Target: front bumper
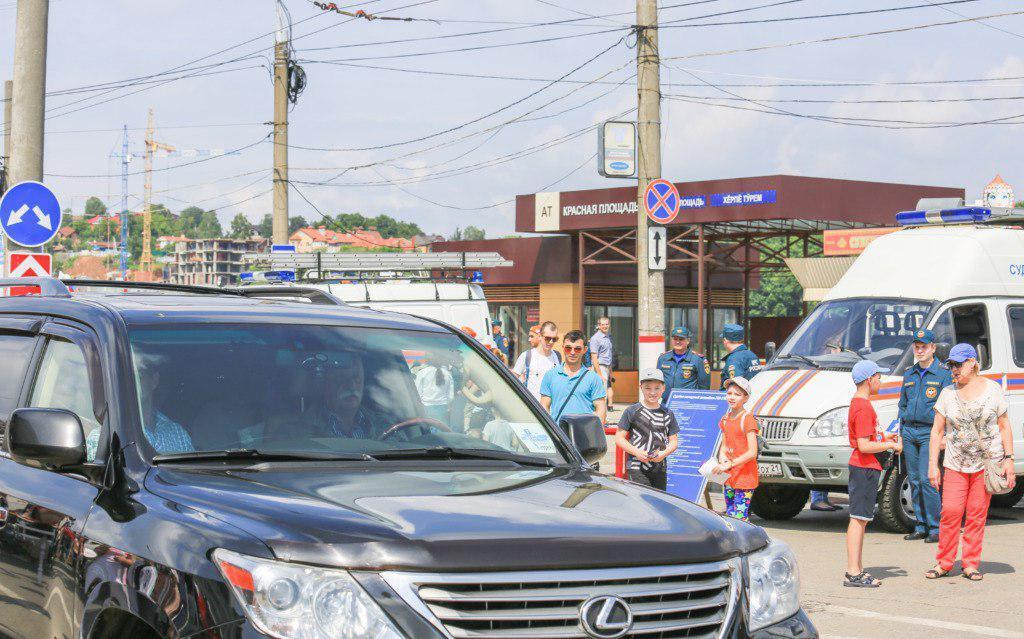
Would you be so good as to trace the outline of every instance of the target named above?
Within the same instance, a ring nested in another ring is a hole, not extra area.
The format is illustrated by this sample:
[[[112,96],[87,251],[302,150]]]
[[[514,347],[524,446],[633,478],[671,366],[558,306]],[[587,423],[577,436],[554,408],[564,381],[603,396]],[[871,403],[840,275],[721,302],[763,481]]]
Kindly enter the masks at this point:
[[[758,453],[758,463],[779,463],[782,468],[783,477],[771,477],[761,474],[760,483],[773,484],[800,485],[810,487],[828,487],[832,489],[845,488],[848,484],[848,466],[850,455],[850,447],[838,445],[820,446],[800,446],[789,444],[768,443]]]
[[[751,633],[746,628],[743,615],[739,615],[722,636],[725,639],[817,639],[820,635],[802,608],[797,614],[781,622]],[[403,634],[411,639],[448,639],[431,625],[422,620],[405,619],[410,625],[400,622],[398,624]],[[270,636],[255,630],[247,620],[239,620],[239,638],[246,639],[266,638]]]

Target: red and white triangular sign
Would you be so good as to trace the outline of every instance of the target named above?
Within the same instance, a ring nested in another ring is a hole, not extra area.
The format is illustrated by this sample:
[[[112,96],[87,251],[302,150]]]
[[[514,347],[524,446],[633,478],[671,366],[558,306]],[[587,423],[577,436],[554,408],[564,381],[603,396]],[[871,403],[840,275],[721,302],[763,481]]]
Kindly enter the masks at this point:
[[[45,253],[30,253],[12,252],[8,254],[7,262],[9,277],[15,278],[38,277],[49,277],[52,272],[52,255]],[[38,287],[10,287],[10,296],[26,295],[38,293]]]

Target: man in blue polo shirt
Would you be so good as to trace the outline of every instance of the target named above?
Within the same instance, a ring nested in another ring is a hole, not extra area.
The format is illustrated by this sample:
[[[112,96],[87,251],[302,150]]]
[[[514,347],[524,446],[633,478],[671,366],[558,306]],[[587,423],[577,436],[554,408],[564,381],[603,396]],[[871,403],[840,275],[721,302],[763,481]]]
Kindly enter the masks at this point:
[[[939,534],[940,497],[938,492],[931,484],[928,477],[930,439],[935,412],[934,407],[942,388],[952,384],[951,372],[934,358],[936,349],[934,332],[928,329],[919,329],[914,332],[913,349],[915,364],[905,371],[898,405],[901,435],[904,442],[904,455],[907,466],[914,511],[917,521],[914,532],[905,536],[906,540],[923,540],[927,543],[937,543]]]
[[[672,349],[661,355],[657,362],[657,368],[664,374],[665,388],[662,401],[667,402],[671,389],[695,389],[710,390],[710,365],[705,357],[693,352],[690,348],[692,334],[686,326],[677,326],[670,332],[670,341]]]
[[[564,363],[549,370],[544,376],[541,383],[541,405],[551,413],[556,424],[562,414],[596,414],[604,424],[606,417],[606,391],[603,379],[591,369],[583,366],[583,358],[587,348],[585,336],[580,330],[573,330],[568,332],[563,338]]]

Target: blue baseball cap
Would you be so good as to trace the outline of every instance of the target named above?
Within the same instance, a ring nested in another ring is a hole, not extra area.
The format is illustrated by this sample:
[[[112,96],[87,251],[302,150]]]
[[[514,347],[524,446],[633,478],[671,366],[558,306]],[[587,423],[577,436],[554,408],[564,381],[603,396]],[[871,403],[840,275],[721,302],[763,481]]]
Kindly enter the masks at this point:
[[[720,336],[724,339],[734,342],[740,342],[744,340],[744,328],[738,324],[726,323],[723,327]]]
[[[913,335],[913,341],[927,344],[931,344],[935,342],[935,335],[933,331],[929,329],[917,329]]]
[[[946,359],[953,362],[962,363],[968,359],[978,359],[978,355],[976,349],[968,343],[959,343],[952,347]]]
[[[671,337],[690,339],[692,335],[690,331],[687,327],[681,325],[674,327],[670,334]]]
[[[491,325],[494,326],[502,326],[502,322],[501,321],[497,319],[493,319],[491,322]]]
[[[871,360],[861,360],[854,365],[852,371],[852,376],[854,384],[859,384],[876,374],[889,372],[889,369],[880,367],[877,363]]]

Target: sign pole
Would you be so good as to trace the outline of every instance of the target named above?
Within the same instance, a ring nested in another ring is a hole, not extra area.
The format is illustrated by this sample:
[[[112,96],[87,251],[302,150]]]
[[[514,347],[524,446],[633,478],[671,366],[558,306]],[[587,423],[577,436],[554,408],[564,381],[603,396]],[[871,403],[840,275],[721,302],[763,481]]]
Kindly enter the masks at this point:
[[[638,133],[639,138],[638,161],[637,225],[636,241],[638,311],[637,315],[639,370],[654,367],[658,357],[664,348],[664,284],[663,271],[649,269],[648,222],[645,203],[649,183],[661,177],[660,120],[660,83],[656,0],[637,0],[636,11],[637,57]]]
[[[4,177],[5,184],[0,189],[0,196],[11,184],[11,143],[13,88],[13,83],[10,79],[4,82],[4,100],[3,155]],[[0,248],[4,255],[0,269],[0,273],[4,278],[9,275],[7,264],[7,256],[11,250],[11,246],[7,239],[6,234],[0,233]]]

